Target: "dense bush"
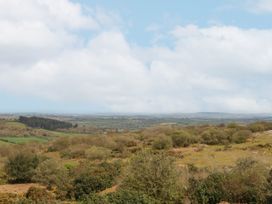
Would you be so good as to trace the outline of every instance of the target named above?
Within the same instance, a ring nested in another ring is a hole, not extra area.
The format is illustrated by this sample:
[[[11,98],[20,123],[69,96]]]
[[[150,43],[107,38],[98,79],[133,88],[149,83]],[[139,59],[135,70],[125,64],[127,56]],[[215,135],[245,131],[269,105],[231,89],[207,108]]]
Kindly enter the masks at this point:
[[[105,195],[101,195],[93,193],[90,194],[82,199],[82,204],[157,204],[161,203],[159,202],[153,198],[142,193],[137,192],[135,191],[119,190],[119,191]]]
[[[39,159],[37,155],[29,153],[21,152],[19,153],[18,153],[13,156],[9,157],[5,165],[5,171],[8,177],[8,180],[13,183],[23,183],[30,182],[35,174],[35,170],[37,167],[39,163]]]
[[[168,149],[172,147],[173,146],[171,138],[167,136],[160,136],[153,142],[152,147],[153,149],[160,150]]]
[[[232,135],[231,140],[231,142],[238,143],[242,143],[246,142],[246,141],[252,134],[253,133],[249,130],[240,130],[236,132]]]
[[[229,143],[229,136],[225,131],[220,129],[210,128],[202,133],[201,136],[202,140],[204,144],[212,145],[221,144],[225,144]]]
[[[50,190],[54,188],[62,189],[65,186],[70,184],[66,182],[70,181],[69,180],[68,171],[69,170],[64,167],[57,161],[52,159],[48,159],[40,163],[38,167],[37,167],[35,171],[35,175],[33,178],[33,180],[42,184],[46,186]]]
[[[271,195],[272,191],[271,187],[269,188],[268,172],[265,166],[261,164],[254,160],[246,158],[238,161],[236,166],[230,171],[225,172],[221,173],[213,173],[206,178],[207,179],[199,180],[192,179],[190,183],[189,193],[193,203],[204,203],[215,204],[220,202],[224,200],[233,203],[267,203],[267,199],[269,199],[269,195]]]
[[[110,204],[106,197],[107,196],[102,196],[95,193],[90,193],[90,194],[83,197],[82,196],[81,203],[84,204]]]
[[[155,199],[143,193],[142,193],[135,191],[134,191],[121,190],[114,193],[108,194],[107,196],[107,200],[109,204],[148,204],[157,204],[160,202]]]
[[[218,203],[228,196],[226,196],[227,193],[225,187],[225,175],[222,173],[214,173],[210,175],[205,179],[200,181],[199,181],[195,179],[190,179],[190,188],[189,190],[190,198],[193,204],[203,203],[216,204]]]
[[[27,193],[26,194],[26,198],[34,204],[54,204],[54,203],[56,204],[56,201],[54,195],[50,192],[49,192],[45,189],[44,188],[30,187]]]
[[[182,189],[179,178],[180,178],[175,165],[173,158],[169,157],[165,153],[161,152],[155,154],[151,152],[141,152],[136,155],[131,161],[121,187],[123,189],[130,191],[135,191],[140,193],[145,194],[153,198],[164,202],[165,203],[178,203],[182,198]]]
[[[188,146],[194,142],[193,138],[192,134],[191,136],[188,132],[182,131],[178,131],[180,132],[175,132],[175,133],[171,135],[174,148],[175,147],[186,147]]]
[[[107,188],[111,187],[114,183],[115,178],[120,174],[120,168],[119,164],[116,163],[112,164],[104,162],[96,166],[91,165],[87,164],[86,166],[79,170],[79,175],[77,175],[74,181],[74,191],[76,199],[78,199],[82,198],[87,195],[104,190]]]
[[[230,172],[228,182],[226,185],[229,190],[229,196],[230,194],[229,202],[250,203],[266,203],[267,196],[269,193],[268,182],[267,178],[268,178],[269,173],[265,165],[250,158],[242,159],[237,161],[237,164],[234,169]],[[270,189],[270,193],[271,191],[272,189]]]
[[[253,132],[260,132],[265,131],[265,125],[261,123],[253,123],[248,125],[249,130],[251,130]]]

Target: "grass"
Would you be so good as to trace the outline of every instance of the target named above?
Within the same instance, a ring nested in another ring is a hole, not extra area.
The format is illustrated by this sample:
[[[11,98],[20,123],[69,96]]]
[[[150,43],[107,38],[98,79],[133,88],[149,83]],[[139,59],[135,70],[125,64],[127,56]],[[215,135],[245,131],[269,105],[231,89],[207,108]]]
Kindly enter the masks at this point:
[[[2,143],[7,143],[20,144],[24,144],[30,142],[37,142],[41,143],[48,142],[49,140],[49,138],[33,137],[1,137],[0,140]]]
[[[226,147],[221,145],[207,146],[200,146],[202,147],[196,145],[191,147],[175,149],[175,151],[179,153],[183,158],[179,159],[178,162],[179,165],[189,164],[193,164],[198,167],[202,168],[207,167],[210,169],[216,169],[221,168],[225,166],[234,166],[237,159],[242,158],[251,157],[268,165],[268,167],[272,167],[272,133],[262,133],[258,134],[254,138],[242,144],[233,144],[228,148],[224,148]]]

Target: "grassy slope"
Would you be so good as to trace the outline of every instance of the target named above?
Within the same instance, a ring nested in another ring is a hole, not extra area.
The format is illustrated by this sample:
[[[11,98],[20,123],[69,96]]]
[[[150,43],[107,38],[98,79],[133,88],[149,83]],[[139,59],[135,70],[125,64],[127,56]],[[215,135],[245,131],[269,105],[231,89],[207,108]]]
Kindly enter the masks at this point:
[[[260,133],[256,134],[254,138],[242,144],[234,144],[229,147],[231,148],[225,149],[223,145],[207,146],[202,146],[202,148],[196,145],[191,147],[175,149],[174,151],[180,153],[184,158],[178,160],[178,164],[182,165],[187,164],[193,164],[199,167],[207,167],[211,169],[216,169],[225,166],[230,166],[234,165],[236,160],[240,158],[251,157],[263,162],[269,166],[272,166],[272,132],[268,132],[264,133]]]
[[[52,131],[41,129],[36,129],[30,128],[23,124],[18,122],[10,121],[0,121],[0,145],[5,143],[24,144],[22,143],[33,142],[46,142],[57,137],[68,137],[73,136],[71,137],[82,136],[88,136],[88,134],[83,134],[66,132],[56,131]]]

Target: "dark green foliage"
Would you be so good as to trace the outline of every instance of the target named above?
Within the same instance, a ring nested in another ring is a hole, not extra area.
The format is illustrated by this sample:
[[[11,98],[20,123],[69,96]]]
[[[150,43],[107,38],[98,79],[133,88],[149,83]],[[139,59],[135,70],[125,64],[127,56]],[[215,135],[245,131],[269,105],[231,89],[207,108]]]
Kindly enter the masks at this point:
[[[7,175],[10,182],[15,183],[23,183],[30,182],[35,173],[35,169],[36,169],[39,163],[39,159],[37,155],[29,153],[20,152],[20,153],[10,157],[7,161],[5,165],[5,171]]]
[[[105,196],[102,196],[95,193],[90,193],[90,194],[83,197],[81,203],[84,204],[110,204]]]
[[[192,137],[188,132],[182,131],[178,131],[180,132],[176,132],[172,135],[171,135],[174,148],[175,147],[186,147],[193,143],[194,142]]]
[[[84,167],[85,169],[77,176],[76,177],[74,181],[74,191],[76,199],[80,199],[89,194],[92,193],[98,192],[110,187],[114,184],[114,180],[116,176],[120,174],[120,168],[118,164],[110,164],[105,162],[96,166]]]
[[[114,193],[112,193],[107,195],[107,199],[110,204],[157,204],[160,202],[151,197],[142,193],[141,193],[134,191],[121,190]]]
[[[20,116],[19,118],[19,122],[23,123],[28,126],[35,128],[41,128],[49,130],[64,129],[68,128],[72,128],[73,126],[71,123],[60,121],[52,119],[36,117],[26,117]]]
[[[165,203],[179,203],[182,199],[182,187],[180,184],[179,178],[180,178],[174,163],[174,159],[161,152],[157,153],[147,152],[141,152],[136,155],[132,160],[128,169],[121,188],[126,190],[139,192],[140,193],[145,194],[151,197],[164,202]]]
[[[233,203],[257,203],[261,204],[263,203],[267,203],[267,200],[271,194],[272,190],[269,186],[269,179],[268,172],[265,166],[252,159],[247,158],[238,161],[236,166],[230,171],[219,173],[213,173],[209,175],[206,179],[200,180],[191,179],[190,183],[190,187],[188,191],[190,195],[191,200],[195,203],[204,203],[215,204],[221,201],[227,201]]]
[[[205,179],[201,181],[200,181],[193,179],[190,180],[190,187],[189,191],[192,202],[196,204],[201,203],[205,204],[207,203],[212,204],[216,204],[223,200],[222,199],[228,197],[224,194],[226,194],[226,190],[224,185],[225,181],[225,175],[222,173],[215,173],[210,175]]]

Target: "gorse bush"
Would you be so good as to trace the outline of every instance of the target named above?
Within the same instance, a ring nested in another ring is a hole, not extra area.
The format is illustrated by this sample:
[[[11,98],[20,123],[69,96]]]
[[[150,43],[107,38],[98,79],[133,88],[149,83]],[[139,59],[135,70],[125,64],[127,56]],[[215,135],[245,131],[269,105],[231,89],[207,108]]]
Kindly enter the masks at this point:
[[[62,188],[67,185],[67,183],[69,180],[68,169],[67,169],[64,167],[57,161],[53,159],[47,159],[39,164],[37,168],[35,170],[35,175],[33,178],[33,180],[44,185],[49,189],[51,190],[56,187],[57,188]]]
[[[170,137],[166,136],[159,136],[153,143],[152,148],[158,150],[170,149],[173,145],[172,140]]]
[[[272,187],[269,188],[269,176],[268,171],[264,165],[252,159],[247,158],[238,161],[236,166],[232,170],[225,172],[220,173],[216,172],[211,174],[206,178],[202,180],[190,179],[190,187],[188,191],[191,199],[194,204],[203,203],[216,204],[224,200],[233,203],[268,203],[268,199],[272,192]]]
[[[78,199],[84,198],[87,195],[104,190],[107,188],[111,187],[114,183],[115,179],[120,173],[120,167],[118,163],[111,164],[109,163],[104,162],[96,166],[95,166],[88,164],[82,167],[78,167],[81,169],[79,170],[74,173],[78,174],[75,178],[73,182],[75,198]]]
[[[156,153],[156,154],[148,151],[144,151],[137,154],[131,161],[129,166],[125,177],[121,186],[121,188],[130,191],[135,191],[149,196],[160,201],[167,203],[177,203],[182,200],[182,187],[179,179],[180,179],[179,173],[176,168],[174,164],[174,159],[168,156],[162,152]]]
[[[246,142],[246,141],[252,134],[253,133],[249,130],[240,130],[236,132],[231,136],[231,142],[238,143],[242,143]]]
[[[205,131],[201,134],[202,142],[205,144],[212,145],[221,144],[225,144],[229,143],[229,135],[224,131],[220,129],[211,128]]]
[[[57,203],[53,194],[45,189],[44,188],[30,187],[27,193],[26,194],[26,198],[31,202],[29,203],[38,204],[55,204]]]
[[[224,173],[213,173],[210,175],[205,179],[203,180],[190,179],[190,186],[189,190],[190,198],[193,204],[203,203],[204,204],[216,204],[223,200],[221,199],[227,198],[227,193],[225,187],[225,177]]]
[[[176,132],[171,135],[174,148],[175,147],[186,147],[195,142],[193,136],[191,135],[187,132],[183,131],[178,131],[180,132]]]
[[[109,204],[134,204],[132,203],[139,204],[159,204],[159,201],[143,193],[142,193],[135,191],[120,190],[114,193],[111,193],[106,196],[106,199]]]
[[[10,182],[15,183],[24,183],[31,182],[33,177],[35,174],[35,170],[37,167],[39,163],[39,159],[37,155],[30,153],[23,152],[19,152],[13,156],[9,157],[6,163],[4,168]]]

